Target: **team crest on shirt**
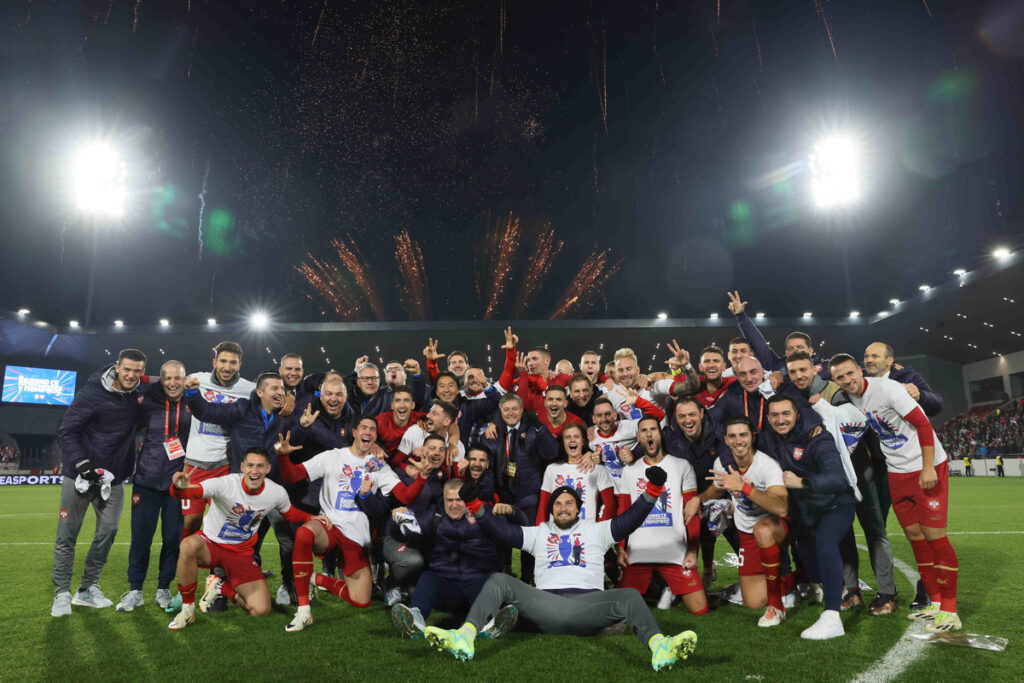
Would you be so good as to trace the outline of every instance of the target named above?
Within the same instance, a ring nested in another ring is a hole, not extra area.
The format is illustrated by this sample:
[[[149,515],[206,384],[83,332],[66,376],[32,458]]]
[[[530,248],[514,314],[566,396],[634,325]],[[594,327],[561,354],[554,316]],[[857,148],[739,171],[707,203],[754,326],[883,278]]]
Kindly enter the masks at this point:
[[[230,541],[244,541],[250,538],[257,529],[266,511],[262,509],[257,510],[239,503],[234,503],[218,535],[222,539]]]
[[[793,455],[794,459],[798,461],[801,459],[804,452],[804,448],[796,447],[794,450]]]
[[[574,532],[569,534],[562,534],[552,533],[547,537],[546,548],[546,554],[548,562],[548,569],[567,566],[586,567],[585,551],[582,541],[582,536],[580,532]]]
[[[642,525],[642,527],[657,527],[672,526],[672,506],[668,488],[666,488],[655,502],[654,506]],[[642,494],[646,491],[648,483],[646,479],[641,477],[636,482],[636,488],[637,494]]]

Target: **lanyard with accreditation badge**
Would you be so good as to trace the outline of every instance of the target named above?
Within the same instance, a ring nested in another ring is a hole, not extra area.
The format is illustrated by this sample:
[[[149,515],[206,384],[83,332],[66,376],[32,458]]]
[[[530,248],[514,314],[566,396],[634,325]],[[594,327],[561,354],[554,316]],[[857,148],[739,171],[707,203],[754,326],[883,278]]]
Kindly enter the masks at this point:
[[[170,436],[169,422],[170,404],[168,400],[165,404],[165,440],[163,444],[169,460],[177,460],[185,455],[185,451],[178,436],[180,424],[180,415],[181,401],[176,402],[176,410],[174,436]]]

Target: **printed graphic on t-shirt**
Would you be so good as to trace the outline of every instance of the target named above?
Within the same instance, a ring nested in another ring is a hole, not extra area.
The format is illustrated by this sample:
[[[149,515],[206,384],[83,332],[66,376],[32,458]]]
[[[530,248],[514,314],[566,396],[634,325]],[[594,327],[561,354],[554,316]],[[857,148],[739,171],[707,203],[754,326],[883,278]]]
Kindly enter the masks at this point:
[[[335,510],[354,511],[358,510],[354,499],[362,484],[364,476],[369,474],[364,472],[358,467],[353,467],[349,465],[345,465],[342,470],[339,480],[339,488],[335,503]]]
[[[244,506],[240,503],[234,503],[218,535],[221,538],[227,541],[244,541],[250,538],[258,527],[263,517],[265,511],[263,509],[257,510]]]
[[[579,531],[568,534],[561,534],[553,533],[548,536],[546,546],[548,563],[547,567],[552,568],[568,566],[586,567],[586,563],[582,535]]]
[[[582,499],[584,495],[584,482],[583,477],[568,477],[559,473],[554,479],[554,488],[565,486],[575,489]],[[586,519],[586,505],[580,511],[580,520]]]
[[[905,436],[898,433],[895,427],[879,415],[877,411],[867,412],[865,417],[868,425],[877,433],[881,442],[888,447],[894,450],[901,448],[909,439]]]
[[[210,403],[219,404],[230,404],[236,402],[238,399],[232,396],[226,395],[211,389],[204,389],[202,395],[203,399]],[[227,432],[220,426],[209,422],[198,421],[199,433],[216,436],[227,436]]]
[[[673,525],[671,500],[669,490],[665,489],[656,501],[654,506],[641,527],[670,527]],[[639,494],[643,494],[647,489],[648,483],[646,479],[642,477],[636,480],[636,489]]]
[[[604,464],[608,472],[614,479],[621,479],[624,465],[618,458],[616,450],[614,446],[610,444],[603,444],[601,447],[601,453]]]

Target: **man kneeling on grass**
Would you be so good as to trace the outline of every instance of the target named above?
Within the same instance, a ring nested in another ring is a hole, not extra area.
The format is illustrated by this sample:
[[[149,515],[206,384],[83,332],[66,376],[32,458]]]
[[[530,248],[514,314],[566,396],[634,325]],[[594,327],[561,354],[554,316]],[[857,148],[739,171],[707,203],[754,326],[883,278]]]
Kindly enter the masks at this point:
[[[252,447],[247,450],[241,465],[241,472],[191,484],[189,471],[175,473],[170,493],[177,499],[211,499],[212,507],[203,520],[203,526],[200,532],[181,541],[177,571],[183,607],[167,628],[180,631],[194,622],[198,567],[212,568],[218,566],[224,569],[227,579],[223,581],[212,573],[208,578],[205,592],[200,600],[200,610],[205,612],[220,587],[220,594],[233,601],[254,616],[264,616],[270,612],[270,594],[261,570],[253,558],[259,525],[271,509],[276,509],[287,521],[301,523],[315,518],[330,529],[331,523],[326,517],[314,516],[291,506],[284,487],[265,479],[272,469],[267,451],[260,447]]]
[[[603,591],[605,551],[639,528],[664,490],[667,474],[658,466],[646,469],[647,491],[627,510],[613,519],[598,523],[580,519],[580,498],[575,489],[565,486],[555,489],[550,498],[549,521],[534,527],[517,526],[495,517],[477,498],[474,485],[468,482],[461,487],[460,496],[485,532],[497,542],[505,543],[532,554],[536,560],[536,589],[506,574],[494,574],[487,580],[473,604],[462,627],[453,631],[428,626],[423,632],[431,644],[461,660],[473,659],[476,634],[504,604],[515,604],[521,617],[532,622],[545,634],[593,635],[624,620],[631,625],[641,642],[650,647],[654,671],[671,668],[679,658],[685,659],[696,646],[697,635],[689,630],[671,638],[664,635],[642,597],[634,588]]]

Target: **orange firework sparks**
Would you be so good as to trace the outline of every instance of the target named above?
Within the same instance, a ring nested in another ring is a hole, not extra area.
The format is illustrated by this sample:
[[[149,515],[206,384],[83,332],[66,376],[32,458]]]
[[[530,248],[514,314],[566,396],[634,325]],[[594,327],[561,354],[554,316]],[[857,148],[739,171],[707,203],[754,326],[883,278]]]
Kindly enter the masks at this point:
[[[618,271],[621,265],[621,260],[614,264],[609,264],[610,248],[600,252],[593,251],[581,266],[573,280],[562,296],[561,300],[554,313],[549,317],[553,320],[566,318],[571,313],[581,314],[591,307],[598,292]]]
[[[412,320],[426,321],[431,317],[429,298],[429,285],[422,252],[418,243],[412,238],[406,229],[394,237],[396,247],[395,256],[401,279],[395,283],[403,295],[401,305]]]
[[[349,237],[350,244],[346,244],[341,238],[332,239],[331,244],[335,249],[339,257],[368,303],[377,320],[382,321],[386,318],[378,289],[365,267],[366,261],[353,238]]]
[[[317,258],[308,252],[309,263],[299,264],[296,269],[343,320],[358,321],[367,320],[371,314],[377,321],[384,321],[385,315],[378,289],[364,266],[365,260],[354,240],[349,237],[349,245],[342,238],[335,238],[331,242],[341,262],[341,267]]]
[[[521,234],[519,221],[510,214],[506,226],[498,222],[488,232],[485,238],[476,274],[477,291],[484,306],[484,320],[492,319],[498,311],[505,291],[509,282],[512,278],[516,255],[520,246]]]
[[[550,224],[545,224],[533,252],[529,257],[524,279],[519,291],[515,306],[515,317],[520,319],[524,317],[534,301],[541,286],[545,280],[552,267],[554,260],[564,246],[564,242],[555,239],[554,232]]]

